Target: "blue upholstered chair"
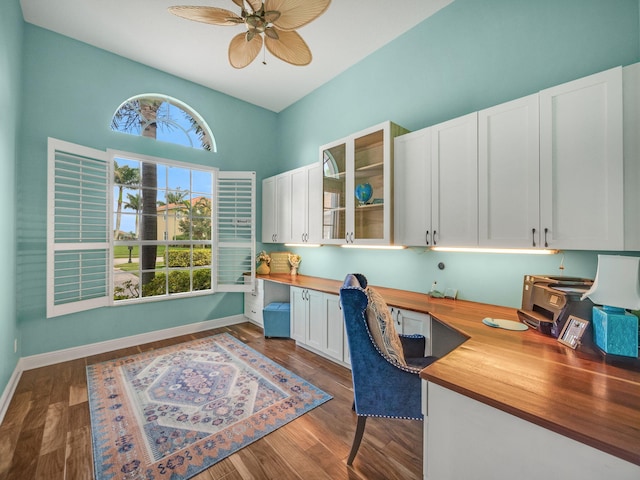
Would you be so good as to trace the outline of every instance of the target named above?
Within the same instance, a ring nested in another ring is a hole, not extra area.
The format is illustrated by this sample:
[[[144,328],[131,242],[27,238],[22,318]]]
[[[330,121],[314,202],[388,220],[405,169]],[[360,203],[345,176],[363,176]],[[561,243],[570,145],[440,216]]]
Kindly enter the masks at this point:
[[[358,418],[355,436],[346,465],[352,465],[360,445],[368,416],[423,420],[421,409],[421,381],[419,375],[420,370],[434,361],[435,357],[425,357],[425,338],[421,335],[399,335],[394,331],[385,333],[399,337],[404,358],[404,363],[384,352],[384,346],[380,347],[374,338],[367,317],[377,312],[370,303],[370,298],[382,304],[377,306],[388,311],[386,304],[373,294],[371,287],[367,288],[367,280],[362,274],[348,274],[340,291],[340,299],[344,315],[350,353],[354,395],[354,409]]]

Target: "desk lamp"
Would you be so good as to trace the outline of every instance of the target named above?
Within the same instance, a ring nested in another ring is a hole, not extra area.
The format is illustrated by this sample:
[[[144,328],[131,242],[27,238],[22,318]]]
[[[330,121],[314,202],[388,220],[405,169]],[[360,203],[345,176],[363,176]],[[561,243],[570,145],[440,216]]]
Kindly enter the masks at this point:
[[[640,309],[640,257],[634,257],[610,255],[598,255],[598,263],[596,277],[590,290],[583,295],[582,299],[587,297],[594,303],[592,323],[593,327],[595,344],[603,351],[608,354],[632,357],[638,357],[638,317],[629,313],[624,309],[636,310]]]

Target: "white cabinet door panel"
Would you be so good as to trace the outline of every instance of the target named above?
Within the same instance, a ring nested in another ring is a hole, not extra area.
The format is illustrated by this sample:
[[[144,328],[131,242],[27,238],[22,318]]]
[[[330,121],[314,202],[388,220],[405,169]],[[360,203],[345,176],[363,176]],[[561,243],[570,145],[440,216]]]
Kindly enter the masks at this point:
[[[478,191],[477,180],[478,176],[477,149],[477,112],[439,124],[432,127],[432,216],[433,244],[439,246],[478,246]]]
[[[277,219],[276,214],[277,210],[276,177],[270,177],[262,181],[262,243],[272,243],[276,241],[275,237],[277,233]]]
[[[395,138],[394,169],[394,244],[412,246],[429,246],[431,241],[431,131],[428,127],[421,130],[403,135]]]
[[[597,249],[622,250],[624,243],[623,207],[622,106],[622,69],[618,67],[540,92],[541,224],[544,244],[545,238],[550,248]]]
[[[291,204],[292,186],[290,172],[276,176],[277,190],[277,221],[277,237],[276,239],[278,243],[292,242],[292,217]]]
[[[307,232],[308,208],[308,192],[307,173],[306,168],[300,168],[290,172],[291,176],[291,209],[290,213],[291,231],[291,236],[290,241],[294,243],[303,243]]]
[[[291,338],[298,342],[305,343],[307,335],[306,330],[307,318],[308,314],[307,311],[308,305],[305,298],[306,289],[295,287],[290,287],[290,299],[291,321],[290,329],[291,331]]]
[[[344,361],[344,323],[342,311],[338,295],[324,294],[325,311],[327,318],[327,335],[325,351],[331,357],[340,361]]]
[[[307,210],[307,230],[306,243],[316,244],[321,242],[322,236],[322,180],[322,168],[318,162],[307,167],[307,183],[308,187]]]
[[[540,246],[539,191],[539,132],[538,93],[520,99],[480,111],[478,115],[478,130],[479,246],[498,248],[531,248]]]
[[[306,330],[307,333],[305,343],[309,346],[320,351],[326,351],[327,335],[327,319],[324,301],[324,297],[323,293],[317,291],[304,289],[307,306],[307,310],[308,316]]]

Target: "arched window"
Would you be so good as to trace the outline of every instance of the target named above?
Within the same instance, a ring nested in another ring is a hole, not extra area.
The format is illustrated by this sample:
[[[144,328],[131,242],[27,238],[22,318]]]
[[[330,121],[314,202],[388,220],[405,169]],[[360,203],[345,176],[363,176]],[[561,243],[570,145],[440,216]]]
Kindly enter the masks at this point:
[[[215,152],[216,150],[215,140],[209,127],[200,115],[190,107],[176,99],[160,94],[143,94],[132,97],[121,104],[113,116],[111,123],[112,130],[120,132],[143,136],[172,143]]]

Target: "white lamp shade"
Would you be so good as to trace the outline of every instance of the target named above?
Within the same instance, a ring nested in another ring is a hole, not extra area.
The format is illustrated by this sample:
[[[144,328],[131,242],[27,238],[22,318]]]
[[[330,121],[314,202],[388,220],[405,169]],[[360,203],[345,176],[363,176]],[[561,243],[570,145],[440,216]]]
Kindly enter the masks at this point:
[[[608,255],[598,255],[598,263],[596,277],[590,290],[584,294],[582,298],[588,297],[595,304],[616,307],[632,310],[640,309],[640,257],[635,257]]]

